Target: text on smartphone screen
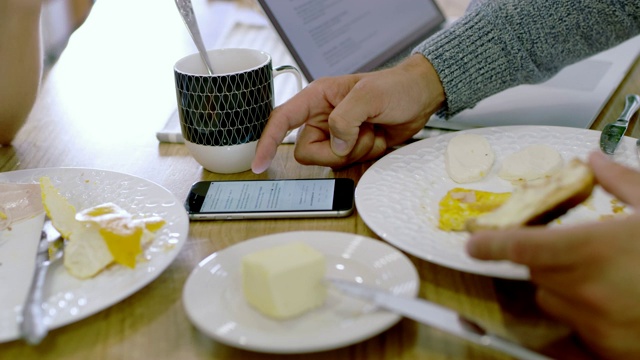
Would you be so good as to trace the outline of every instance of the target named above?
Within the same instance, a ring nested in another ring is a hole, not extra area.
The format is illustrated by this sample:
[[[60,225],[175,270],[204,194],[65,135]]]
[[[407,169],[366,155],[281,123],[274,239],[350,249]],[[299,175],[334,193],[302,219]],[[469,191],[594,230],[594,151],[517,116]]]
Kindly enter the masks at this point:
[[[201,208],[200,212],[256,211],[315,210],[332,210],[335,181],[319,180],[305,180],[303,181],[250,181],[214,182],[210,185]]]

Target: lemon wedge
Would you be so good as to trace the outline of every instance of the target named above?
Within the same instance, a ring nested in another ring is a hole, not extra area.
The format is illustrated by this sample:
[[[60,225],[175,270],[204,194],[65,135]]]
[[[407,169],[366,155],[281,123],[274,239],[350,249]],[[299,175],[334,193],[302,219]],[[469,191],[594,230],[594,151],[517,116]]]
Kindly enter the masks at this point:
[[[63,238],[68,239],[73,230],[77,225],[75,220],[76,210],[74,206],[69,203],[65,197],[61,195],[48,177],[42,177],[40,180],[40,187],[43,207],[47,215],[51,220],[53,225],[61,234]]]

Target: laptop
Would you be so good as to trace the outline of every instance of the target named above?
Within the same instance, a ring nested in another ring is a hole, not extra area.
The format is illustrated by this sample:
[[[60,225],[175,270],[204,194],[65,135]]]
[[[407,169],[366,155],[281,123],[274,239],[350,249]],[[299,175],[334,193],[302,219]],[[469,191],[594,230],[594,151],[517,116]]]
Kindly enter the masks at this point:
[[[299,0],[258,0],[264,12],[308,81],[322,77],[368,71],[392,65],[407,55],[420,42],[449,24],[434,0],[369,0],[365,2],[354,0],[317,1]],[[551,79],[541,84],[523,85],[503,91],[479,102],[474,108],[466,110],[447,120],[434,116],[427,122],[427,127],[456,130],[478,127],[510,125],[552,125],[582,128],[589,128],[631,67],[640,53],[640,35],[606,51],[567,67]]]
[[[365,2],[356,0],[314,1],[306,1],[258,0],[263,10],[289,50],[306,79],[310,82],[320,77],[346,74],[369,71],[393,64],[409,54],[411,50],[423,40],[445,26],[446,20],[440,8],[431,0],[369,0]]]

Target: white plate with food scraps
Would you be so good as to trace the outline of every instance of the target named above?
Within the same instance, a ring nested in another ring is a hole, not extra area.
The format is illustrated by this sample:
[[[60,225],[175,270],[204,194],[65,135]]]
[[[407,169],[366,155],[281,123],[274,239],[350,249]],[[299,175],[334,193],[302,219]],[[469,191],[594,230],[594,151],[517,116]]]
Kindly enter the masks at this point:
[[[156,215],[162,217],[167,223],[156,233],[155,240],[144,249],[144,260],[137,263],[134,269],[112,264],[93,278],[82,280],[67,274],[61,259],[51,266],[47,275],[44,291],[46,317],[45,321],[51,330],[80,320],[98,312],[128,297],[158,277],[175,259],[187,238],[189,221],[181,201],[166,189],[145,179],[121,173],[102,170],[81,168],[44,168],[0,173],[0,183],[38,183],[42,176],[50,177],[55,187],[79,210],[112,201],[135,216],[147,216]],[[35,255],[44,219],[44,213],[21,221],[0,232],[0,303],[0,343],[20,338],[17,321],[35,268]]]
[[[453,269],[481,275],[510,279],[529,279],[528,268],[505,261],[479,261],[468,256],[465,249],[468,232],[448,232],[438,229],[439,211],[439,202],[450,189],[457,187],[497,192],[512,191],[513,187],[511,183],[498,177],[500,166],[505,157],[530,145],[544,144],[550,146],[559,152],[565,163],[576,157],[585,160],[590,152],[599,150],[600,131],[562,127],[540,126],[506,126],[461,131],[422,140],[398,149],[374,163],[364,174],[357,185],[355,201],[359,214],[370,229],[387,242],[419,258]],[[456,183],[449,177],[445,168],[444,156],[448,141],[462,133],[470,133],[482,135],[488,140],[495,154],[495,162],[489,174],[480,181],[463,184]],[[573,209],[549,226],[556,226],[600,219],[604,216],[613,215],[619,207],[610,195],[597,186],[591,199]],[[624,137],[621,142],[614,157],[615,161],[636,168],[640,167],[635,150],[635,139]]]
[[[347,233],[324,231],[297,231],[263,236],[242,242],[212,254],[200,262],[187,279],[183,292],[183,301],[187,315],[193,324],[206,335],[222,343],[238,348],[267,353],[305,353],[328,350],[350,345],[365,340],[382,332],[398,322],[401,316],[375,308],[360,300],[344,295],[330,288],[324,305],[292,319],[284,320],[275,320],[261,314],[247,303],[243,294],[241,276],[241,260],[244,255],[267,248],[300,240],[326,255],[326,277],[345,279],[385,289],[402,296],[416,297],[420,284],[416,269],[406,255],[382,241]]]

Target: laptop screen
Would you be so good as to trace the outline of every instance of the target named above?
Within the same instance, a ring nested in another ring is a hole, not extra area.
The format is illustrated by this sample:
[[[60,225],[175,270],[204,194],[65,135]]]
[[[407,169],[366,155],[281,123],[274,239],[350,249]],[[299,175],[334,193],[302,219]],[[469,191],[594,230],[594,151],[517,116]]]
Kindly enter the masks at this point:
[[[400,53],[409,50],[419,41],[434,33],[444,22],[444,15],[432,0],[260,0],[260,4],[285,43],[308,81],[322,77],[368,71],[379,67]]]

